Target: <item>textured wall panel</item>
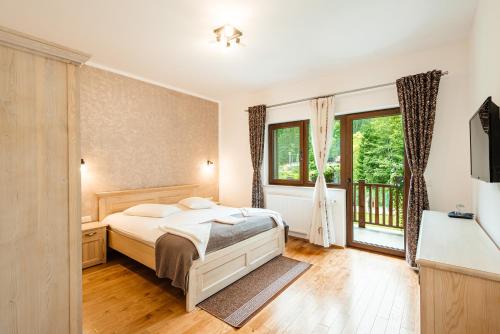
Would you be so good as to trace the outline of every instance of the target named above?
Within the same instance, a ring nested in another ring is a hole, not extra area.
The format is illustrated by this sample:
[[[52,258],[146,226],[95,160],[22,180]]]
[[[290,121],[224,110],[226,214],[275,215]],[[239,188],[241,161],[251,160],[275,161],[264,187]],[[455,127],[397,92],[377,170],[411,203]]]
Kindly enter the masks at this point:
[[[91,215],[93,219],[97,219],[97,207],[96,192],[195,183],[200,184],[200,195],[218,197],[218,105],[213,102],[84,65],[81,76],[81,153],[87,164],[87,170],[82,176],[82,216]],[[209,169],[205,167],[207,158],[215,162],[215,168]]]

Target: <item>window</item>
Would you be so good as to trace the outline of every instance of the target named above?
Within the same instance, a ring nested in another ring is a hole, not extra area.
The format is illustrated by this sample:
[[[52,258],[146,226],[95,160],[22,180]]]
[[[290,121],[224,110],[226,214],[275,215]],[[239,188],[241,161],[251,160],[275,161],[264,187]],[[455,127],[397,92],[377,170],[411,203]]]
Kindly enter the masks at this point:
[[[291,122],[269,125],[269,152],[270,162],[269,166],[270,176],[270,183],[275,184],[282,184],[299,185],[303,184],[304,167],[302,162],[303,160],[304,145],[303,141],[305,128],[304,127],[304,121]]]
[[[269,125],[269,184],[313,186],[318,175],[317,168],[314,161],[314,157],[309,120],[299,121],[275,124]],[[342,156],[342,131],[343,117],[337,117],[334,122],[333,141],[324,175],[329,186],[341,186],[343,182],[341,166]]]

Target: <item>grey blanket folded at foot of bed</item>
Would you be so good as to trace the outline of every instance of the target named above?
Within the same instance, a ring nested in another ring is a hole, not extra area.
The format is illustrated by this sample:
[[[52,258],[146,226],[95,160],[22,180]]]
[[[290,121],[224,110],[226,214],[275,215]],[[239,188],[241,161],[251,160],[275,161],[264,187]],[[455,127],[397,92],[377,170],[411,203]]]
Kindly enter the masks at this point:
[[[185,293],[187,292],[188,282],[188,274],[194,260],[199,258],[198,252],[192,242],[182,237],[167,233],[157,239],[155,247],[156,273],[159,278],[169,278],[172,282],[172,286],[179,288]],[[206,250],[206,254],[216,251],[257,235],[273,228],[277,226],[273,219],[269,217],[247,217],[247,221],[234,225],[224,224],[213,222],[209,222],[212,224],[209,241]],[[234,217],[243,217],[240,215],[234,215]]]

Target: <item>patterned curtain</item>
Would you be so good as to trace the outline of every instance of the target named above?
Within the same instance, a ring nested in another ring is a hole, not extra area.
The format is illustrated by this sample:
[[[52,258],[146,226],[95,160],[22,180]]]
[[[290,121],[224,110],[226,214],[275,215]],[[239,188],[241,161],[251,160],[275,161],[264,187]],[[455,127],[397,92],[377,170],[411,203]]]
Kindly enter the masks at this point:
[[[332,136],[334,116],[333,101],[333,96],[326,98],[321,98],[311,101],[311,121],[310,119],[312,144],[316,166],[318,171],[318,176],[316,180],[313,198],[313,210],[311,226],[309,236],[309,240],[311,243],[328,247],[334,242],[334,234],[332,209],[328,199],[327,185],[324,175],[324,171],[327,163],[333,136]]]
[[[266,113],[266,105],[259,105],[257,106],[249,107],[249,126],[250,146],[253,169],[252,198],[252,207],[257,208],[264,208],[264,195],[261,176],[261,170],[264,152],[264,148]]]
[[[428,197],[424,175],[430,151],[433,133],[437,96],[442,71],[435,70],[428,72],[401,78],[396,82],[400,107],[402,116],[406,155],[411,175],[407,212],[406,227],[406,260],[411,266],[416,267],[415,260],[420,224],[423,211],[429,209]]]

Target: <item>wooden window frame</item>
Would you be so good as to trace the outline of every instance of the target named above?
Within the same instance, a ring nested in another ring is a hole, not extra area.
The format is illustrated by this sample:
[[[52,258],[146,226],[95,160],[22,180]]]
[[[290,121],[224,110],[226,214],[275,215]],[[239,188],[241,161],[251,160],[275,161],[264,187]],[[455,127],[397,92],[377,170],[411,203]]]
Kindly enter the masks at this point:
[[[309,170],[308,157],[309,153],[308,149],[309,127],[310,120],[305,120],[293,121],[289,122],[270,124],[268,126],[268,183],[271,185],[295,186],[308,187],[314,187],[315,183],[308,180]],[[300,127],[300,176],[299,180],[290,180],[274,179],[274,131],[283,128],[289,128],[292,127]],[[327,188],[340,188],[345,189],[347,184],[347,169],[344,167],[345,163],[346,135],[345,130],[346,122],[346,118],[343,114],[342,116],[336,116],[335,121],[340,121],[340,159],[341,163],[340,176],[340,183],[327,183]]]
[[[307,152],[307,147],[304,147],[304,140],[303,140],[305,133],[304,120],[296,121],[273,124],[268,125],[268,149],[269,164],[268,168],[269,176],[269,184],[277,185],[298,186],[303,185],[304,173],[304,153]],[[292,128],[297,126],[300,130],[300,150],[299,159],[300,163],[299,176],[299,180],[294,180],[274,179],[274,135],[276,130],[288,128]]]

